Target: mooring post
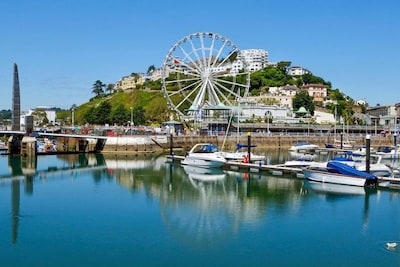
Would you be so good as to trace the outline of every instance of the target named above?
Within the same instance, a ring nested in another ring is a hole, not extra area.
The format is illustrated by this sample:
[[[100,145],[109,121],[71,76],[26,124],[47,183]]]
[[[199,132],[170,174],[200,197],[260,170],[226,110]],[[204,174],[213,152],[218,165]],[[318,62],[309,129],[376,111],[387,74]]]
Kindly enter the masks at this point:
[[[340,149],[343,149],[343,132],[341,132],[340,135]]]
[[[251,155],[250,157],[251,153],[251,133],[250,131],[247,133],[248,137],[248,161],[250,164],[251,160]]]
[[[366,172],[369,173],[370,173],[370,136],[368,133],[366,136]]]
[[[170,155],[173,156],[173,133],[170,133]]]

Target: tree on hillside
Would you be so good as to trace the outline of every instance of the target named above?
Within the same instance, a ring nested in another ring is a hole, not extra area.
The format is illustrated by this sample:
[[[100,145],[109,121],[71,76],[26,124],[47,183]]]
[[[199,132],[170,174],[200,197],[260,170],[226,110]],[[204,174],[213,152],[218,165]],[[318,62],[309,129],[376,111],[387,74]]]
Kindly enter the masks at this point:
[[[109,94],[113,93],[115,86],[116,85],[109,83],[111,84],[107,84],[106,89],[106,90]]]
[[[111,123],[111,104],[106,101],[101,102],[98,107],[92,107],[85,113],[84,117],[85,121],[91,124],[102,124]]]
[[[283,72],[283,73],[287,74],[287,72],[291,65],[291,62],[289,61],[282,61],[277,63],[277,68]]]
[[[301,107],[304,107],[313,117],[315,108],[313,100],[309,95],[307,91],[303,90],[301,90],[297,92],[293,99],[293,110],[296,111]]]
[[[339,89],[330,89],[332,90],[328,90],[328,95],[329,99],[338,101],[343,100],[345,99],[343,94],[341,93]]]
[[[99,80],[96,80],[94,84],[92,86],[92,93],[96,94],[96,96],[98,96],[104,94],[104,89],[106,85]]]
[[[329,81],[325,81],[323,78],[316,76],[310,73],[306,73],[308,74],[303,74],[301,77],[305,85],[310,84],[321,84],[325,85],[329,88],[331,88],[331,83]]]
[[[131,73],[131,75],[130,76],[134,78],[135,83],[137,83],[139,80],[141,76],[139,73]]]
[[[149,66],[147,70],[147,74],[149,74],[156,70],[155,66],[154,65],[150,65],[152,66]]]
[[[169,113],[168,106],[164,98],[159,97],[152,100],[152,105],[148,105],[146,108],[146,116],[154,122],[156,122],[156,121],[160,123],[168,120],[169,118]]]
[[[135,125],[144,125],[147,121],[147,117],[146,119],[144,108],[140,106],[138,107],[133,108],[133,121]],[[151,103],[154,104],[154,102]]]
[[[285,68],[286,64],[282,63],[280,68],[272,66],[268,66],[262,70],[252,73],[250,77],[250,91],[254,96],[254,92],[259,92],[261,88],[277,87],[295,83],[294,79],[286,73]]]
[[[6,110],[5,111],[4,109],[0,111],[0,121],[9,120],[11,120],[12,116],[12,113],[10,109]]]
[[[95,122],[98,124],[102,124],[111,123],[111,109],[112,109],[111,105],[108,101],[104,101],[96,108],[95,113]]]
[[[129,110],[122,104],[118,104],[118,105],[111,113],[111,123],[114,124],[123,125],[128,123],[129,120],[130,122],[130,110]]]
[[[96,123],[95,122],[95,109],[96,111],[95,107],[90,107],[86,113],[85,113],[83,117],[85,122],[92,124]]]

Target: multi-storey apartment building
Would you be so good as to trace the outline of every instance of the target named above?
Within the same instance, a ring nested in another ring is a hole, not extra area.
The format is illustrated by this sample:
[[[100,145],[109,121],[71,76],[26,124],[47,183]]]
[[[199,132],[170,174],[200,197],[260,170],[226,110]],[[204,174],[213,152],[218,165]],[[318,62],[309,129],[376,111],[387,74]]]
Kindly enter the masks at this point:
[[[400,113],[400,103],[393,105],[382,105],[367,108],[366,113],[366,114],[369,118],[370,119],[372,124],[381,125],[381,126],[398,127],[399,123]]]
[[[231,74],[237,74],[244,67],[242,63],[242,59],[243,60],[247,63],[247,68],[250,73],[260,70],[264,68],[268,65],[268,53],[266,50],[262,49],[250,49],[246,50],[241,50],[236,61],[232,63],[231,68]]]

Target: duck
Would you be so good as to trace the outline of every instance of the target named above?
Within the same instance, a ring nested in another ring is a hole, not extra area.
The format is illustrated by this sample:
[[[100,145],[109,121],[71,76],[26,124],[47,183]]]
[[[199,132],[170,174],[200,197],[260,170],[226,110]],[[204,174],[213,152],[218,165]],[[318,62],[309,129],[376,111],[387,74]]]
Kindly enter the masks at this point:
[[[396,242],[387,242],[386,244],[388,248],[392,248],[392,249],[397,247],[398,245],[398,243]]]

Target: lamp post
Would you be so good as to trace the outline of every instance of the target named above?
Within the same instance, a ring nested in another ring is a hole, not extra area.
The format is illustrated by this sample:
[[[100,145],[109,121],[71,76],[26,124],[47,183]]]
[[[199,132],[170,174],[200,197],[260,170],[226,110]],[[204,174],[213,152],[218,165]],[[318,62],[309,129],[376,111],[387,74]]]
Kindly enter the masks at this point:
[[[132,136],[133,134],[133,128],[132,130],[133,126],[133,107],[130,107],[131,115],[130,126],[130,130]]]

